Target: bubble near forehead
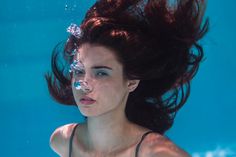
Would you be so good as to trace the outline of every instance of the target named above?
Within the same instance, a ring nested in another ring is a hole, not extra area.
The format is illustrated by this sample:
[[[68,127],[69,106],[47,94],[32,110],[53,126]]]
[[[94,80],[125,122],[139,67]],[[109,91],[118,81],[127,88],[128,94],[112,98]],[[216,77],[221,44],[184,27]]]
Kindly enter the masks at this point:
[[[76,48],[72,50],[71,54],[72,56],[76,55],[78,51],[77,52],[77,48]]]
[[[84,66],[80,60],[78,59],[74,59],[74,60],[70,66],[70,70],[69,71],[71,72],[75,70],[81,70],[79,69],[84,68]]]
[[[83,33],[80,27],[73,23],[67,28],[67,32],[74,36],[74,37],[79,38],[81,37]]]

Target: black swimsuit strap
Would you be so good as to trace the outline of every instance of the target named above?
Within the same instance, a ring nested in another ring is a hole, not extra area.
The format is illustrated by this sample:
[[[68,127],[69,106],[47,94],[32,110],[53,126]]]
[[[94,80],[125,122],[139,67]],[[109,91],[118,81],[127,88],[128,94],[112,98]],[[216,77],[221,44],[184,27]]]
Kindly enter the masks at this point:
[[[148,134],[152,133],[154,131],[149,131],[145,133],[142,135],[142,136],[140,141],[136,147],[135,153],[135,157],[138,157],[138,153],[142,142]],[[69,157],[71,157],[72,153],[72,149],[73,137],[75,133],[75,131],[78,126],[78,124],[76,124],[76,125],[73,129],[72,133],[70,137],[70,139],[69,143],[70,141],[69,146]]]
[[[141,139],[137,146],[136,147],[135,153],[135,157],[138,157],[138,153],[142,142],[144,140],[147,135],[155,131],[149,131],[143,134]]]
[[[71,157],[72,151],[72,147],[73,137],[75,133],[75,131],[77,127],[79,124],[76,124],[76,125],[73,129],[72,133],[70,137],[70,139],[69,143],[70,141],[69,146],[69,157]]]

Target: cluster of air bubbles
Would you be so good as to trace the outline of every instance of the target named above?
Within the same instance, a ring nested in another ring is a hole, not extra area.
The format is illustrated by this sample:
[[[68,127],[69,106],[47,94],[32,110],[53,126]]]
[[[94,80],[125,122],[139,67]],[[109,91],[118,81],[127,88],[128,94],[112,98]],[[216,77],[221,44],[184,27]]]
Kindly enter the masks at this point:
[[[71,34],[77,38],[80,38],[82,34],[82,32],[79,26],[75,25],[77,24],[72,23],[67,29],[67,32]],[[76,44],[75,46],[77,46]]]
[[[83,65],[79,60],[75,59],[70,66],[69,72],[73,72],[77,70],[78,70],[82,69],[80,68],[83,67]]]
[[[74,84],[73,84],[76,90],[82,90],[82,85],[81,87],[82,82],[80,81],[75,81]]]
[[[77,90],[82,91],[84,93],[88,93],[92,91],[93,90],[91,86],[89,86],[88,82],[87,82],[83,80],[80,80],[83,78],[78,77],[78,79],[76,75],[74,76],[75,82],[74,80],[73,87]],[[70,64],[69,72],[72,73],[76,73],[76,71],[80,71],[82,69],[80,68],[84,66],[83,65],[80,61],[80,60],[75,59],[71,65]]]

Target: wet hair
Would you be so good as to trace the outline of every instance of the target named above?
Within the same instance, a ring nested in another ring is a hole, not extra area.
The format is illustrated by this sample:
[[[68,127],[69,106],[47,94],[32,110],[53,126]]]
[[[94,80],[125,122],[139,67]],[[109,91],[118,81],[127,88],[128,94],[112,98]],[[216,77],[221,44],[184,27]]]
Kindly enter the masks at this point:
[[[114,51],[118,60],[123,66],[124,75],[126,79],[136,79],[140,80],[139,85],[134,92],[131,92],[128,98],[125,111],[127,117],[130,121],[159,133],[164,134],[173,124],[176,113],[185,103],[190,93],[190,82],[198,70],[200,62],[203,60],[203,48],[198,42],[208,31],[209,22],[208,18],[203,20],[205,5],[204,0],[177,0],[170,2],[166,0],[98,0],[87,12],[80,26],[82,33],[80,38],[71,35],[65,44],[62,53],[64,64],[60,60],[60,46],[56,46],[53,52],[51,61],[53,73],[48,73],[45,75],[50,93],[57,102],[68,105],[76,105],[72,92],[71,85],[71,77],[68,71],[68,66],[73,60],[73,50],[85,43],[96,44],[107,47]]]

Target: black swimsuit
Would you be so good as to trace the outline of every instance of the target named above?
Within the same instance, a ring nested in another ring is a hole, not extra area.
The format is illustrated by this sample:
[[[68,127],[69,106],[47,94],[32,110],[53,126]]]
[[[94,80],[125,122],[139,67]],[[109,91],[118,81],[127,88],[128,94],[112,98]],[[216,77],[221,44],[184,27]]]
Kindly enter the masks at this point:
[[[149,131],[143,134],[141,139],[137,146],[136,147],[135,153],[135,157],[138,157],[139,148],[140,148],[142,142],[148,134],[153,132],[154,131]],[[71,157],[72,153],[72,147],[73,137],[75,133],[75,131],[77,127],[79,124],[76,124],[76,125],[73,129],[72,133],[70,137],[69,150],[69,157]]]

